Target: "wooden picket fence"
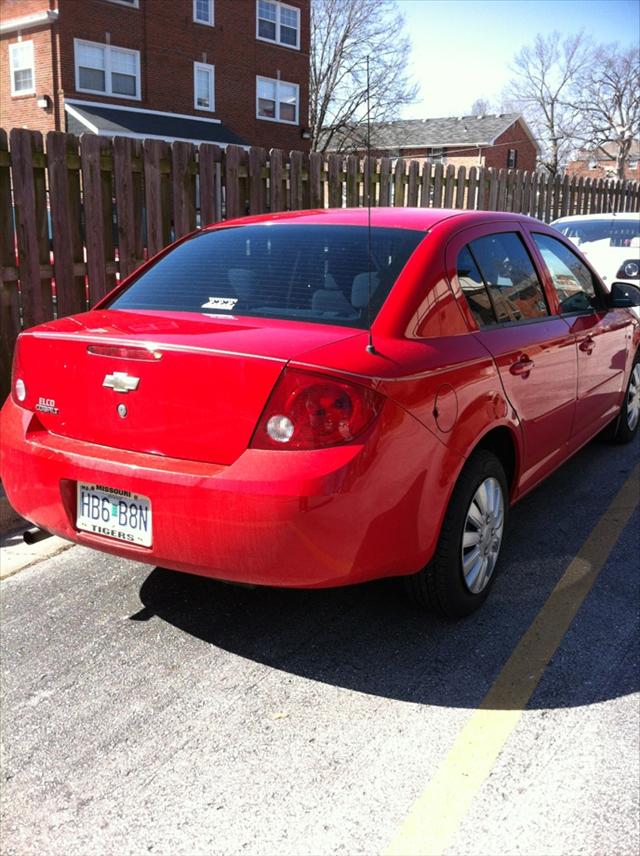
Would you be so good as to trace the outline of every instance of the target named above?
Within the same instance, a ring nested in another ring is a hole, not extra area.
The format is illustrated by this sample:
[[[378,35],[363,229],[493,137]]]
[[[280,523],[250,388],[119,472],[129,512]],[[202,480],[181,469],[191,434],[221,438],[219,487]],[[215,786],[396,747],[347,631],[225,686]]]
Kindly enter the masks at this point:
[[[528,214],[546,222],[568,214],[640,210],[640,182],[573,179],[512,170],[448,165],[411,160],[281,151],[229,146],[224,150],[215,145],[103,137],[52,132],[46,135],[46,148],[41,133],[16,128],[8,134],[0,128],[0,395],[8,393],[11,358],[19,329],[61,316],[84,311],[141,263],[172,241],[201,225],[243,215],[299,209],[366,205],[368,182],[374,206],[410,206],[509,211]]]

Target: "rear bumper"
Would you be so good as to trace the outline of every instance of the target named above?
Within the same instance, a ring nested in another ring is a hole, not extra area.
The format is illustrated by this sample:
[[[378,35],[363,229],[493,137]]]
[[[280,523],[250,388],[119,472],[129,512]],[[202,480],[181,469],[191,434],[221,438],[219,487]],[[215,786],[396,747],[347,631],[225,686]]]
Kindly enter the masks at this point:
[[[10,502],[18,512],[37,525],[74,542],[135,560],[230,581],[288,587],[318,587],[349,584],[381,577],[415,572],[432,556],[449,487],[462,463],[420,424],[390,401],[366,443],[313,452],[247,450],[230,466],[193,462],[94,445],[46,432],[31,412],[18,407],[9,397],[0,415],[0,473]],[[147,549],[75,529],[77,481],[95,482],[145,495],[151,499],[153,514],[153,545]]]

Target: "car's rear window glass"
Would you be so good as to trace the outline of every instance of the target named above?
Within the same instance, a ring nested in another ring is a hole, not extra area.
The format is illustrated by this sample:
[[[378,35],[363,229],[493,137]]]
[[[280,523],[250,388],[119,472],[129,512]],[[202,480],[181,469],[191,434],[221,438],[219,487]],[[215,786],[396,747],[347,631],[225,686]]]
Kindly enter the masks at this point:
[[[473,240],[470,245],[475,260],[490,292],[498,323],[520,322],[548,316],[549,312],[543,289],[531,259],[520,237],[515,233],[497,233]]]
[[[364,226],[301,225],[275,223],[224,228],[199,234],[181,244],[136,278],[109,306],[115,309],[167,310],[222,315],[242,315],[311,321],[364,328],[376,315],[409,257],[424,236],[424,232],[393,228],[373,228],[371,232],[371,273],[369,277],[368,231]],[[367,311],[369,290],[371,294],[371,308]]]
[[[459,254],[457,262],[457,278],[471,311],[480,327],[495,324],[496,320],[489,295],[477,266],[472,256],[468,246],[465,246]]]

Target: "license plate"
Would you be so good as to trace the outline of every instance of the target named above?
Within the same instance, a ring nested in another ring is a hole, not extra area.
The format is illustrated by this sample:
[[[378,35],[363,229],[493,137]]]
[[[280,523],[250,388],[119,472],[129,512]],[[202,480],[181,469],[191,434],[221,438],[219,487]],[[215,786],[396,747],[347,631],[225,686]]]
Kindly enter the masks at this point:
[[[77,485],[77,513],[76,526],[80,530],[106,536],[132,544],[149,547],[152,543],[152,521],[151,502],[147,497],[124,490],[116,489],[97,484],[79,483]]]

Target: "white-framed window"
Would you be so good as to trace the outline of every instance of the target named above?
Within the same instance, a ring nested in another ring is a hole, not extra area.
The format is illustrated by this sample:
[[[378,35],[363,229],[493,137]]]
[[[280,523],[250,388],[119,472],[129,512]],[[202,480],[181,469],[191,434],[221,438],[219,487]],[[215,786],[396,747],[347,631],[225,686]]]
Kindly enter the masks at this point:
[[[214,92],[215,74],[215,66],[199,62],[194,62],[194,105],[195,109],[213,112],[215,109],[215,96]]]
[[[10,82],[12,96],[35,94],[34,51],[33,40],[12,43],[9,47]]]
[[[272,121],[293,124],[299,124],[299,88],[298,84],[257,76],[256,81],[256,112],[257,118]]]
[[[210,26],[214,26],[214,0],[193,0],[193,21],[202,24]]]
[[[117,4],[126,6],[132,8],[139,8],[139,0],[109,0],[109,2]]]
[[[75,71],[76,90],[80,92],[98,93],[130,99],[141,100],[140,75],[140,51],[74,39]]]
[[[261,40],[268,41],[288,47],[299,49],[300,45],[300,10],[296,7],[290,6],[275,0],[256,0],[256,37]]]

